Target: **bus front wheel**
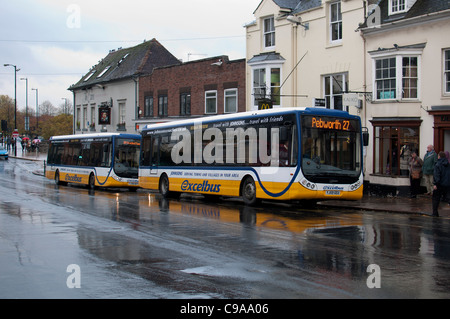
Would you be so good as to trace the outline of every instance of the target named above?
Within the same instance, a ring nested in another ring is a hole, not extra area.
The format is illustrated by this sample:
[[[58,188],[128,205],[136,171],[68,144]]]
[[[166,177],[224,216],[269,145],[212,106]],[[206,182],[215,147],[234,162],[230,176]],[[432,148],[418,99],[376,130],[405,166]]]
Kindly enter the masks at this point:
[[[166,174],[163,174],[160,179],[159,186],[159,191],[161,195],[165,198],[169,197],[169,180]]]
[[[256,186],[254,181],[252,177],[248,176],[244,180],[242,184],[241,192],[242,198],[245,204],[251,206],[257,204],[259,200],[256,196]]]

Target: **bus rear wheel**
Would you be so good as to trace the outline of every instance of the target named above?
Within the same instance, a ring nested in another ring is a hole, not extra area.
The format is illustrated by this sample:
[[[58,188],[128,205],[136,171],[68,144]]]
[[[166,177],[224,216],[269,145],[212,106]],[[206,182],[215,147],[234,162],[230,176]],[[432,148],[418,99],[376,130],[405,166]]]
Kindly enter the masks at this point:
[[[88,185],[89,189],[94,190],[95,188],[95,176],[92,172],[89,177],[89,180]]]
[[[55,184],[59,186],[60,185],[67,185],[67,182],[63,182],[60,180],[60,176],[59,171],[56,171],[55,176]]]
[[[244,180],[242,184],[241,191],[241,195],[243,200],[246,205],[252,206],[258,203],[260,201],[259,200],[256,196],[256,186],[254,181],[252,177],[248,176]]]
[[[159,184],[159,191],[161,195],[165,198],[169,197],[170,192],[169,191],[169,180],[166,174],[163,174],[160,179]]]
[[[56,171],[55,176],[55,184],[57,185],[61,185],[60,177],[59,172],[60,171]]]

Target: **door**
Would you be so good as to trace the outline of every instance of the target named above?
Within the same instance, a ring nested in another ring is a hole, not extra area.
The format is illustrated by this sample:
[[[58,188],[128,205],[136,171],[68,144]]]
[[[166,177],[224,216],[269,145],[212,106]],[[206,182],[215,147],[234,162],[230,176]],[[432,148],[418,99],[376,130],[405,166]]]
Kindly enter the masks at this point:
[[[160,137],[153,137],[152,140],[151,150],[150,169],[150,174],[152,175],[156,175],[158,172],[159,159]]]

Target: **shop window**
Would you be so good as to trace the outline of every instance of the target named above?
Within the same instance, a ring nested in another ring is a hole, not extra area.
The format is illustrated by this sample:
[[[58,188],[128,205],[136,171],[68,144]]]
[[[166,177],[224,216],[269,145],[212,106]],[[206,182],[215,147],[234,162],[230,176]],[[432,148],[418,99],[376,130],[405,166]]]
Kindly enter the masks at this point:
[[[393,124],[390,126],[377,126],[374,123],[374,129],[375,133],[374,138],[374,169],[373,173],[378,175],[399,176],[408,177],[408,166],[412,151],[418,152],[419,157],[419,135],[420,131],[419,126],[401,126]],[[401,125],[402,123],[397,123]]]

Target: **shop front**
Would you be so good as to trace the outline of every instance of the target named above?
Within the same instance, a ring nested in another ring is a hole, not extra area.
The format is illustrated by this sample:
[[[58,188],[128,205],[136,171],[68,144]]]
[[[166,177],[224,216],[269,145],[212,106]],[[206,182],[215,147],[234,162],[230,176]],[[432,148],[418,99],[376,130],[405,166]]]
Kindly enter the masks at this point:
[[[436,152],[443,151],[450,151],[450,105],[442,105],[438,106],[432,106],[428,113],[434,117],[433,136],[433,141]]]

